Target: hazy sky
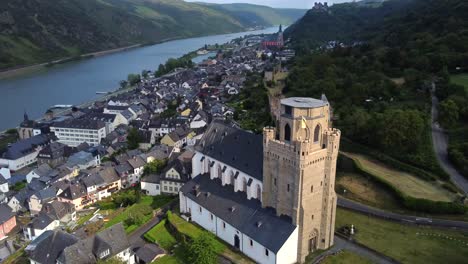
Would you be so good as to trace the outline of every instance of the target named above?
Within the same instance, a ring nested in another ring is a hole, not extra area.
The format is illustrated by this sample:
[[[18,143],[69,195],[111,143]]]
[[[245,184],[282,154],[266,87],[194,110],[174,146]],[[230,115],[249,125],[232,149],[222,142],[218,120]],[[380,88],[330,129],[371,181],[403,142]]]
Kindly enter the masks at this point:
[[[250,3],[254,4],[265,5],[274,7],[293,8],[311,8],[315,2],[326,2],[323,0],[185,0],[188,2],[199,2],[222,3]],[[328,0],[329,5],[333,3],[337,3],[348,2],[352,0]]]

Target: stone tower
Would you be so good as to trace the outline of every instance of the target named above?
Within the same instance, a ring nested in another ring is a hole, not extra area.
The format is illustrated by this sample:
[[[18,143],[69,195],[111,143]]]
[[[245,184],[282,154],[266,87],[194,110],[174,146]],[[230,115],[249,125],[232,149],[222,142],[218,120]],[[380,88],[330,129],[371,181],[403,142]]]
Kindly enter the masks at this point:
[[[333,245],[336,204],[336,194],[334,190],[337,158],[339,149],[340,131],[332,128],[330,116],[331,112],[330,105],[324,95],[321,100],[309,98],[289,98],[281,100],[281,113],[277,128],[266,127],[263,132],[264,138],[263,188],[262,201],[264,207],[274,207],[278,215],[286,215],[291,217],[294,224],[299,227],[298,255],[297,262],[304,262],[307,255],[317,249],[326,249]]]
[[[279,28],[277,39],[278,47],[282,48],[284,45],[284,39],[282,25],[280,25]]]

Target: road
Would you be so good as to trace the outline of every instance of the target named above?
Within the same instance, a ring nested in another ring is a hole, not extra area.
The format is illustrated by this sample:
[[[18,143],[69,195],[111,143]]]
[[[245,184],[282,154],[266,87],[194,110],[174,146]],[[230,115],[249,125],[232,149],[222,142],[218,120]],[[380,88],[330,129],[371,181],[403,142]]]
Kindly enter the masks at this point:
[[[435,219],[427,218],[419,216],[403,215],[382,210],[367,206],[344,198],[340,197],[339,196],[337,206],[344,208],[364,214],[369,215],[380,218],[409,224],[422,225],[443,228],[459,229],[468,230],[468,222],[458,221],[439,219]]]
[[[345,250],[353,252],[368,259],[373,263],[386,264],[391,264],[396,263],[374,252],[335,235],[334,240],[334,246],[329,250],[321,254],[315,258],[311,263],[315,263],[319,260],[328,255],[332,255],[340,251]]]
[[[438,98],[434,95],[435,89],[435,84],[433,84],[432,93],[432,126],[432,137],[434,149],[439,163],[444,170],[449,174],[452,181],[466,194],[468,194],[468,179],[461,175],[455,168],[449,160],[448,157],[447,146],[448,148],[448,138],[443,129],[439,125],[437,121],[439,113],[437,107],[439,103]]]
[[[132,248],[137,248],[141,247],[146,243],[143,237],[143,235],[149,231],[152,228],[159,223],[164,216],[165,212],[159,214],[150,221],[144,225],[140,227],[129,236],[129,243],[131,244]]]

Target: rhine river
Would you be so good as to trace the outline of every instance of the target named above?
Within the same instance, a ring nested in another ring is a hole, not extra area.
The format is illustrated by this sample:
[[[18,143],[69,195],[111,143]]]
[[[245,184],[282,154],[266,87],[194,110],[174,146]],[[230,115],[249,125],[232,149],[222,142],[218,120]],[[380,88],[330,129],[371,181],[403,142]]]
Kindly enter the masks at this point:
[[[8,79],[0,80],[0,131],[10,128],[17,127],[22,120],[24,111],[29,114],[30,119],[36,119],[42,117],[46,110],[54,105],[78,105],[97,98],[96,91],[102,91],[106,92],[116,90],[120,80],[126,79],[129,73],[139,73],[143,70],[156,70],[160,63],[164,63],[171,57],[176,58],[202,47],[206,44],[226,43],[236,38],[250,34],[273,33],[277,31],[277,27],[273,27],[262,30],[177,40],[149,46],[143,47],[103,56],[55,66],[42,71]]]

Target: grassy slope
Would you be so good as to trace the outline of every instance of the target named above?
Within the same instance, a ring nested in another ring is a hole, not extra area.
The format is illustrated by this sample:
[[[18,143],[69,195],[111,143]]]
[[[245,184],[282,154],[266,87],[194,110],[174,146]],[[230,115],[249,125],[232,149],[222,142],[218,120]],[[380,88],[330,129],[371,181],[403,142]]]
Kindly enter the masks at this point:
[[[450,78],[451,82],[458,85],[464,86],[467,91],[468,91],[468,74],[458,74],[456,75],[452,75]]]
[[[409,226],[400,224],[366,216],[341,209],[337,209],[336,228],[346,225],[355,225],[357,231],[355,238],[361,243],[376,250],[394,258],[404,263],[420,264],[431,263],[465,263],[468,256],[468,234],[458,231],[431,229],[432,228]]]
[[[444,189],[436,183],[425,181],[408,173],[397,170],[377,161],[363,155],[346,153],[345,155],[359,162],[364,168],[368,172],[387,181],[404,193],[415,198],[423,198],[436,201],[453,201],[455,197],[453,194]]]

